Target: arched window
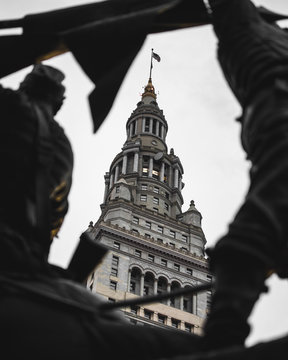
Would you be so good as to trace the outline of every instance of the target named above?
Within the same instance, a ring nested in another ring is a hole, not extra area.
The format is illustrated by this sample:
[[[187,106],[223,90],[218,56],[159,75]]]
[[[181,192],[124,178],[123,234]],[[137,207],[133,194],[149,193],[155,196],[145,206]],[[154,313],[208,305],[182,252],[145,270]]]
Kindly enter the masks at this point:
[[[183,310],[189,312],[189,313],[193,313],[193,295],[190,295],[188,294],[183,297]],[[193,287],[187,286],[184,287],[187,288],[191,288]]]
[[[166,278],[162,276],[160,276],[158,280],[157,289],[157,293],[160,294],[166,292],[167,292],[168,286],[168,282]],[[162,300],[160,301],[164,304],[167,304],[167,300]]]
[[[134,267],[131,272],[130,288],[130,292],[136,294],[136,295],[140,295],[140,291],[141,277],[141,272],[139,268]]]
[[[144,295],[150,295],[154,294],[154,276],[151,272],[147,272],[144,277]]]
[[[171,297],[170,301],[170,305],[175,308],[180,309],[180,296],[178,297]],[[171,290],[172,292],[176,290],[176,289],[180,289],[180,287],[181,287],[179,283],[175,281],[173,281],[171,285]]]

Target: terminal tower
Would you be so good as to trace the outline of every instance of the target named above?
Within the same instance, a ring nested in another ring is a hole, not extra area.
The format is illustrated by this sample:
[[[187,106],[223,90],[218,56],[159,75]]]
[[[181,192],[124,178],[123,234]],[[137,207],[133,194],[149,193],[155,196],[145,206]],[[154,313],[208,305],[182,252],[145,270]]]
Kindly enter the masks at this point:
[[[168,125],[163,112],[158,105],[154,86],[150,77],[141,99],[126,122],[126,140],[120,152],[116,155],[104,177],[105,181],[104,201],[101,205],[101,215],[95,223],[90,223],[88,230],[95,240],[105,245],[109,250],[102,262],[88,278],[87,285],[91,291],[106,300],[112,302],[131,299],[204,284],[212,280],[205,251],[206,240],[201,225],[202,216],[191,199],[184,212],[182,208],[184,202],[182,195],[184,170],[180,160],[172,148],[168,150],[166,140]],[[211,291],[206,291],[192,295],[185,295],[146,305],[125,307],[121,309],[129,321],[137,325],[163,327],[168,329],[172,327],[200,335],[210,305]]]

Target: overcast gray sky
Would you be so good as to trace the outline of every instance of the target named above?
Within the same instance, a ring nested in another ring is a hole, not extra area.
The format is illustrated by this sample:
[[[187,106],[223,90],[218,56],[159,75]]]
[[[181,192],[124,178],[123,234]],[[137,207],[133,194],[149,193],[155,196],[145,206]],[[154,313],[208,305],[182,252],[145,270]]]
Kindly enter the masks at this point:
[[[50,256],[50,262],[66,267],[82,232],[85,231],[90,221],[97,222],[104,193],[104,176],[116,154],[120,151],[126,139],[126,122],[138,102],[149,77],[151,47],[161,56],[161,63],[154,62],[152,77],[158,96],[158,104],[163,111],[169,126],[167,141],[168,148],[174,148],[175,153],[180,159],[184,168],[183,211],[187,210],[192,198],[203,217],[202,226],[207,239],[207,246],[213,245],[225,231],[244,198],[248,185],[248,174],[249,164],[241,147],[239,138],[240,128],[235,119],[241,114],[241,109],[226,84],[216,59],[216,40],[211,25],[201,27],[176,31],[148,36],[142,48],[132,65],[119,92],[112,109],[101,128],[96,134],[92,134],[92,123],[87,97],[93,86],[70,53],[48,60],[47,64],[57,67],[65,73],[66,100],[56,118],[64,128],[72,144],[75,158],[75,164],[72,189],[70,195],[70,208],[58,238],[54,240]],[[288,293],[287,280],[279,280],[273,276],[268,282],[270,290],[268,295],[262,296],[251,317],[253,330],[248,340],[248,344],[277,337],[288,332],[288,309],[287,305]],[[0,0],[1,8],[1,19],[17,18],[28,14],[88,3],[84,0]],[[272,10],[288,13],[287,0],[255,0],[254,4],[266,6]],[[19,83],[31,69],[30,67],[3,79],[1,83],[5,86],[17,88]],[[98,51],[97,44],[91,44],[91,51]]]

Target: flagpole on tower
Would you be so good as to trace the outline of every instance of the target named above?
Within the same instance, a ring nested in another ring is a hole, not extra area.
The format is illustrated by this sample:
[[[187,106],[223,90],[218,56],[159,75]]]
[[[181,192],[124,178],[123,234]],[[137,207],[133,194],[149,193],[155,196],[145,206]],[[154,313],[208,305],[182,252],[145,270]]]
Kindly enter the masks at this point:
[[[153,51],[154,50],[152,47],[151,52],[151,56],[150,71],[149,79],[151,82],[152,76],[153,60],[153,58],[157,60],[159,63],[161,59],[160,56]]]
[[[150,69],[150,73],[149,78],[151,81],[152,77],[152,71],[153,65],[152,61],[153,57],[153,47],[151,50],[151,58]]]

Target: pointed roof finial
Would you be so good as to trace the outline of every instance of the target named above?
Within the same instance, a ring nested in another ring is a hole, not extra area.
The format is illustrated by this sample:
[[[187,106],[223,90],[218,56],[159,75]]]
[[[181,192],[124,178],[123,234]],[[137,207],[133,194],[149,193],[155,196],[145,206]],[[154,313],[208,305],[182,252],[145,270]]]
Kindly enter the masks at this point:
[[[149,96],[153,97],[155,100],[157,97],[155,93],[155,89],[152,83],[151,77],[150,79],[149,77],[148,83],[145,87],[144,92],[142,95],[142,101],[144,97]]]

